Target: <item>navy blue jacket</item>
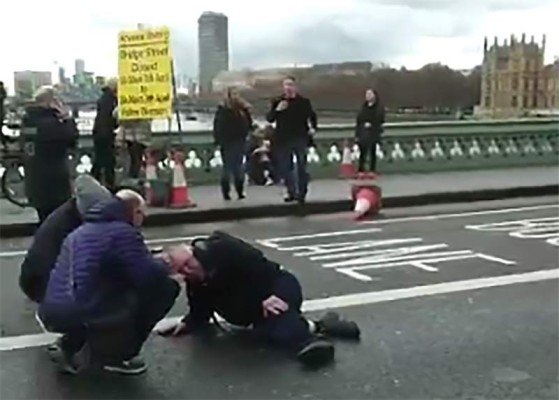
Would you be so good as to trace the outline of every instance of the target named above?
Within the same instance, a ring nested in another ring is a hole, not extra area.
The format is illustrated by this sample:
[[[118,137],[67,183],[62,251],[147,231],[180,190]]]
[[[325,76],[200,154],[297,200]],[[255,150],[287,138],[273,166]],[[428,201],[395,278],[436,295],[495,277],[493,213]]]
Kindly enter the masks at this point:
[[[167,276],[167,265],[162,261],[154,258],[147,247],[139,230],[129,222],[124,202],[118,199],[112,199],[107,202],[101,202],[94,206],[86,213],[83,224],[69,235],[64,241],[55,266],[51,273],[45,296],[41,306],[45,310],[55,310],[59,315],[66,313],[69,318],[75,318],[83,322],[100,311],[105,300],[117,290],[126,290],[140,287],[154,279]],[[114,288],[117,281],[120,288]]]

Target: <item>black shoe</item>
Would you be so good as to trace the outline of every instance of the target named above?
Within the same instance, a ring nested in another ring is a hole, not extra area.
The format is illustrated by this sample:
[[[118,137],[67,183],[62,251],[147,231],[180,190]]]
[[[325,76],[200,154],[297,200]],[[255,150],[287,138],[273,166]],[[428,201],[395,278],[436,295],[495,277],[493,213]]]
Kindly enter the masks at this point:
[[[104,365],[103,369],[108,372],[112,372],[121,374],[126,375],[136,375],[144,373],[147,369],[147,364],[139,357],[135,357],[130,360],[124,361],[117,363]]]
[[[242,200],[246,198],[246,195],[243,193],[239,193],[238,195],[238,199],[241,200]]]
[[[321,320],[316,321],[318,333],[330,337],[335,338],[355,340],[359,340],[360,336],[360,330],[358,326],[355,322],[342,319],[340,317],[336,312],[329,312],[320,319]]]
[[[295,202],[296,200],[295,196],[291,195],[287,195],[289,196],[284,197],[284,202],[287,203]]]
[[[325,365],[329,363],[333,360],[335,352],[333,344],[323,339],[318,339],[305,346],[297,355],[297,360],[306,366],[311,367],[319,367]]]
[[[231,200],[231,196],[228,194],[223,194],[223,198],[225,201],[229,201]]]
[[[297,199],[298,204],[301,205],[305,205],[306,201],[307,200],[303,197],[301,197]]]
[[[76,375],[89,366],[90,362],[90,350],[88,345],[86,344],[76,352],[67,349],[64,343],[64,338],[63,336],[59,342],[59,352],[49,352],[54,362],[55,362],[60,373],[71,375]],[[49,346],[49,350],[54,350],[55,345]]]
[[[62,346],[61,341],[62,343],[62,337],[58,338],[56,341],[48,346],[46,350],[51,360],[55,361],[61,357],[62,350]]]

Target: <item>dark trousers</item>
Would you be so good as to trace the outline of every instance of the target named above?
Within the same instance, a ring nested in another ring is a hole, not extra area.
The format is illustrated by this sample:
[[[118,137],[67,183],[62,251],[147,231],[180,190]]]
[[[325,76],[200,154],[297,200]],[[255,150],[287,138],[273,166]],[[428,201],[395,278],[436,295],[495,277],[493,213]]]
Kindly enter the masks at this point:
[[[285,349],[297,351],[313,340],[314,336],[310,331],[308,322],[303,316],[301,312],[301,308],[303,300],[302,288],[297,278],[287,271],[283,271],[274,288],[273,294],[285,301],[289,306],[288,311],[278,315],[273,315],[263,319],[254,324],[254,329],[256,334],[276,346]]]
[[[277,151],[278,164],[280,172],[280,176],[284,179],[285,184],[289,197],[305,199],[308,191],[309,175],[307,171],[307,156],[308,138],[306,137],[303,139],[294,140],[289,142],[276,144],[275,150]],[[296,171],[294,171],[294,166],[293,159],[294,155],[296,160]]]
[[[243,160],[245,155],[245,142],[242,143],[228,144],[221,147],[221,153],[223,164],[221,179],[221,186],[222,192],[225,197],[228,197],[230,192],[230,186],[231,178],[233,178],[234,184],[237,194],[242,195],[244,190],[244,164]]]
[[[85,343],[89,345],[94,362],[104,364],[128,360],[137,355],[157,322],[161,320],[171,309],[180,291],[180,287],[177,282],[169,278],[163,278],[150,283],[143,288],[138,290],[106,299],[96,313],[82,320],[78,314],[63,312],[53,306],[41,305],[39,312],[41,318],[47,330],[64,334],[62,345],[65,351],[72,353],[78,351]]]
[[[114,149],[114,137],[108,138],[94,138],[94,161],[92,169],[92,176],[100,182],[104,182],[107,187],[114,188],[115,180],[115,167],[116,163]]]
[[[359,156],[358,169],[359,172],[365,172],[365,166],[367,158],[369,157],[369,171],[374,172],[376,171],[376,161],[377,163],[376,148],[379,140],[369,140],[367,141],[363,141],[358,143],[360,154]]]
[[[127,141],[127,146],[130,159],[129,173],[128,174],[130,178],[135,178],[135,179],[139,178],[139,177],[143,162],[143,156],[146,149],[145,145],[139,142]]]

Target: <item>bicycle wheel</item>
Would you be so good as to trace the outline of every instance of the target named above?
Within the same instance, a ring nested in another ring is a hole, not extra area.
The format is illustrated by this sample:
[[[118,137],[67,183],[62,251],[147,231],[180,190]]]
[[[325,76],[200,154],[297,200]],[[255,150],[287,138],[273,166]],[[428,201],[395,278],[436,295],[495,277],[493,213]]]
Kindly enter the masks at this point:
[[[26,194],[24,177],[20,169],[22,167],[16,163],[9,163],[7,166],[0,180],[0,184],[3,195],[11,203],[21,207],[26,207],[30,204]]]

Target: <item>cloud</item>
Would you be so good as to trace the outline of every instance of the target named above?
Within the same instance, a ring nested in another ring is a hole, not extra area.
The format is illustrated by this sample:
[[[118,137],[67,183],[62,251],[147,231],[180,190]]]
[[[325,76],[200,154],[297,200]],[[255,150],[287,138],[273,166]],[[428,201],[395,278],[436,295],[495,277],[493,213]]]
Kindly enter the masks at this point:
[[[197,18],[205,10],[222,11],[229,17],[230,57],[234,68],[248,67],[259,68],[298,63],[321,63],[353,60],[383,61],[398,66],[404,64],[412,69],[430,62],[441,62],[456,68],[472,67],[480,62],[484,36],[509,37],[511,33],[519,35],[524,31],[539,38],[547,32],[548,61],[559,52],[559,29],[555,19],[559,12],[559,2],[553,0],[282,0],[281,6],[254,0],[208,0],[188,3],[187,13],[172,0],[109,0],[83,1],[57,0],[56,5],[40,0],[19,0],[9,5],[11,15],[26,15],[26,25],[34,28],[21,31],[21,21],[16,18],[5,18],[0,25],[0,37],[10,37],[2,43],[4,57],[0,66],[0,78],[11,83],[13,70],[22,69],[54,69],[54,60],[72,72],[74,58],[84,58],[88,69],[107,75],[116,74],[116,38],[119,30],[132,28],[139,22],[154,25],[166,24],[171,28],[172,46],[177,72],[195,77],[198,73],[197,34]]]

